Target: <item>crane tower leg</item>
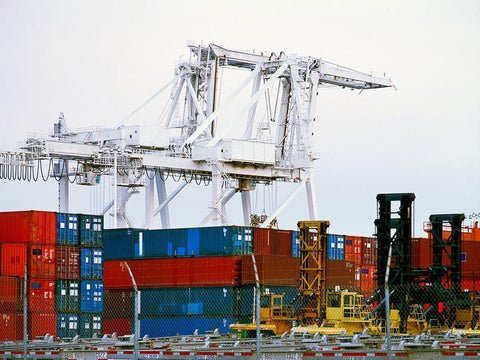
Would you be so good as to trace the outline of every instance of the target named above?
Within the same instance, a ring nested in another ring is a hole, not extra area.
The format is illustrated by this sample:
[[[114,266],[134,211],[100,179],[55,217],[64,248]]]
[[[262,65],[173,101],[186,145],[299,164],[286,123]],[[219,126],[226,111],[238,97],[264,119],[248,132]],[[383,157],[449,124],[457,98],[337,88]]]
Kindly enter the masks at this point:
[[[244,223],[245,227],[250,225],[250,214],[252,213],[251,208],[251,199],[250,192],[248,191],[241,191],[241,195],[243,212]]]
[[[145,192],[145,224],[144,228],[148,229],[151,228],[153,222],[154,204],[154,193],[155,187],[154,178],[151,178],[151,179],[147,177],[146,181]]]
[[[157,193],[159,204],[160,204],[164,203],[167,199],[168,197],[166,189],[166,184],[164,180],[160,177],[160,174],[157,174],[155,178],[156,182],[157,189]],[[161,222],[164,229],[170,228],[170,219],[168,205],[165,205],[160,211]]]
[[[60,169],[65,169],[58,183],[58,212],[69,213],[69,192],[68,169],[68,162],[65,160],[60,160],[59,165]]]
[[[318,211],[317,207],[315,185],[313,177],[313,171],[311,171],[308,177],[305,181],[306,191],[309,213],[310,220],[314,220],[318,219]]]

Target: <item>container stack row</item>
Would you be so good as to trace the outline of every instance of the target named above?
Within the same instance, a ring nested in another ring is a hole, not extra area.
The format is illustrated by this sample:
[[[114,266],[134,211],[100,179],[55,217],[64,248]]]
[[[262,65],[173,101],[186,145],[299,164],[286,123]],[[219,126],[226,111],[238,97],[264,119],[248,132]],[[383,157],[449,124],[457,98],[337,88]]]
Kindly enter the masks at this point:
[[[38,211],[21,211],[17,212],[0,213],[0,340],[14,340],[23,338],[23,321],[25,270],[27,270],[27,333],[30,339],[48,334],[60,337],[70,336],[63,330],[69,327],[72,333],[90,337],[95,331],[94,321],[100,316],[100,325],[103,302],[103,252],[102,248],[103,218],[99,216],[79,214],[67,214]],[[67,324],[69,319],[78,319],[76,323]]]
[[[55,307],[57,315],[56,322],[56,333],[58,338],[69,338],[78,335],[84,338],[92,337],[96,333],[102,336],[103,306],[104,297],[103,282],[103,216],[93,215],[57,213],[56,230],[57,255],[56,264]]]
[[[255,277],[251,254],[255,252],[258,271],[263,291],[285,294],[285,300],[289,302],[295,298],[298,275],[298,259],[292,256],[292,231],[231,226],[187,229],[151,230],[129,229],[105,230],[105,252],[105,291],[104,332],[131,333],[133,314],[133,286],[131,272],[139,289],[141,335],[162,336],[191,333],[196,329],[203,332],[217,328],[223,333],[228,332],[230,324],[239,321],[250,321],[254,297]]]

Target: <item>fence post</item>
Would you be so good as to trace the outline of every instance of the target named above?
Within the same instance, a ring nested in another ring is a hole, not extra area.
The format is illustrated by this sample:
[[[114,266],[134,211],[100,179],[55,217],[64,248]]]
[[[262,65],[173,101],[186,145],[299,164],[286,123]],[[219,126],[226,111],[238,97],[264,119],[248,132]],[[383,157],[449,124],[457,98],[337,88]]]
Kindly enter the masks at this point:
[[[261,356],[261,335],[260,328],[261,324],[260,313],[260,300],[261,294],[259,277],[254,254],[252,252],[252,260],[254,269],[256,284],[256,297],[255,301],[256,305],[255,307],[256,331],[256,360],[260,360]]]
[[[28,295],[27,289],[28,285],[27,272],[27,264],[25,264],[24,273],[24,279],[23,300],[23,354],[24,360],[27,360],[27,342],[28,338],[27,329],[27,318],[28,314],[27,307],[27,293]]]
[[[140,310],[139,307],[139,303],[138,288],[135,279],[131,270],[127,262],[126,261],[122,262],[124,263],[128,270],[131,278],[134,289],[134,329],[135,329],[134,334],[134,360],[138,360],[139,358],[139,344],[140,330],[139,325],[138,314]]]

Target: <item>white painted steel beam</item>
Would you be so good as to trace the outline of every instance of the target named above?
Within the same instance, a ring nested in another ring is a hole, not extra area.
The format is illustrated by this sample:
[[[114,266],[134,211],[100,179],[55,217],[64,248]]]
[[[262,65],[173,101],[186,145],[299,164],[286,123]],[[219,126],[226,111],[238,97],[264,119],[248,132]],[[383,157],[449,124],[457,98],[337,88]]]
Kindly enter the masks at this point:
[[[252,72],[247,79],[243,81],[240,85],[222,104],[222,105],[217,108],[201,125],[197,127],[196,131],[183,142],[182,147],[195,141],[208,127],[219,115],[226,107],[226,105],[230,103],[243,89],[261,70],[261,66],[259,63]]]
[[[237,113],[234,117],[229,120],[227,126],[223,126],[221,131],[217,133],[213,139],[206,145],[209,146],[213,146],[217,144],[236,123],[240,116],[254,104],[256,104],[259,98],[272,84],[276,79],[284,73],[289,64],[285,63],[278,68],[274,74],[270,76],[270,77],[260,88],[247,102]]]
[[[64,160],[59,161],[60,172],[62,172],[60,180],[58,182],[58,211],[64,213],[69,213],[69,191],[68,168],[68,161]]]
[[[225,208],[226,205],[229,200],[236,194],[236,190],[234,189],[229,189],[223,193],[220,200],[222,208]],[[200,223],[199,227],[205,226],[214,218],[217,213],[215,210],[211,210]],[[226,218],[227,217],[225,212],[223,212],[223,216]]]
[[[305,181],[306,191],[309,213],[310,220],[318,220],[318,216],[317,201],[315,185],[313,174],[313,169],[311,169],[307,178]]]

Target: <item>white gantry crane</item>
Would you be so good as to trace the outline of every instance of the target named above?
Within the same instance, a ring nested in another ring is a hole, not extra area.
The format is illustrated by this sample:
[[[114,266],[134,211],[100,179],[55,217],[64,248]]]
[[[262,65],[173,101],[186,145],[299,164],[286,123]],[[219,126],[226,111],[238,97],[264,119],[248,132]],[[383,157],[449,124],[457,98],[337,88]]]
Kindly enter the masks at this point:
[[[173,79],[144,104],[115,127],[80,131],[68,130],[62,113],[55,127],[54,133],[48,136],[29,139],[18,151],[0,153],[0,177],[10,179],[32,179],[55,177],[59,182],[59,212],[69,212],[69,184],[96,185],[102,176],[111,176],[114,188],[114,200],[104,206],[104,215],[113,209],[114,227],[133,226],[126,213],[126,205],[132,194],[138,193],[138,187],[145,187],[145,228],[151,227],[154,216],[160,215],[163,228],[170,227],[168,205],[180,191],[193,182],[211,186],[212,196],[201,225],[212,223],[218,225],[229,223],[225,210],[226,203],[236,194],[240,192],[245,225],[250,224],[251,206],[250,193],[258,183],[269,184],[280,181],[298,184],[288,198],[259,225],[267,228],[305,184],[310,219],[317,219],[317,214],[313,174],[313,164],[316,157],[312,150],[312,123],[315,119],[316,104],[319,88],[329,86],[363,90],[393,86],[390,79],[360,72],[313,57],[289,56],[283,52],[268,54],[228,50],[220,46],[211,45],[189,45],[190,59],[177,65]],[[156,125],[125,125],[127,121],[167,87],[171,89],[163,112]],[[222,75],[224,70],[240,70],[243,76],[226,95],[222,89]],[[169,195],[165,182],[169,176],[178,182],[178,187]],[[158,197],[158,206],[154,204],[155,187]]]

